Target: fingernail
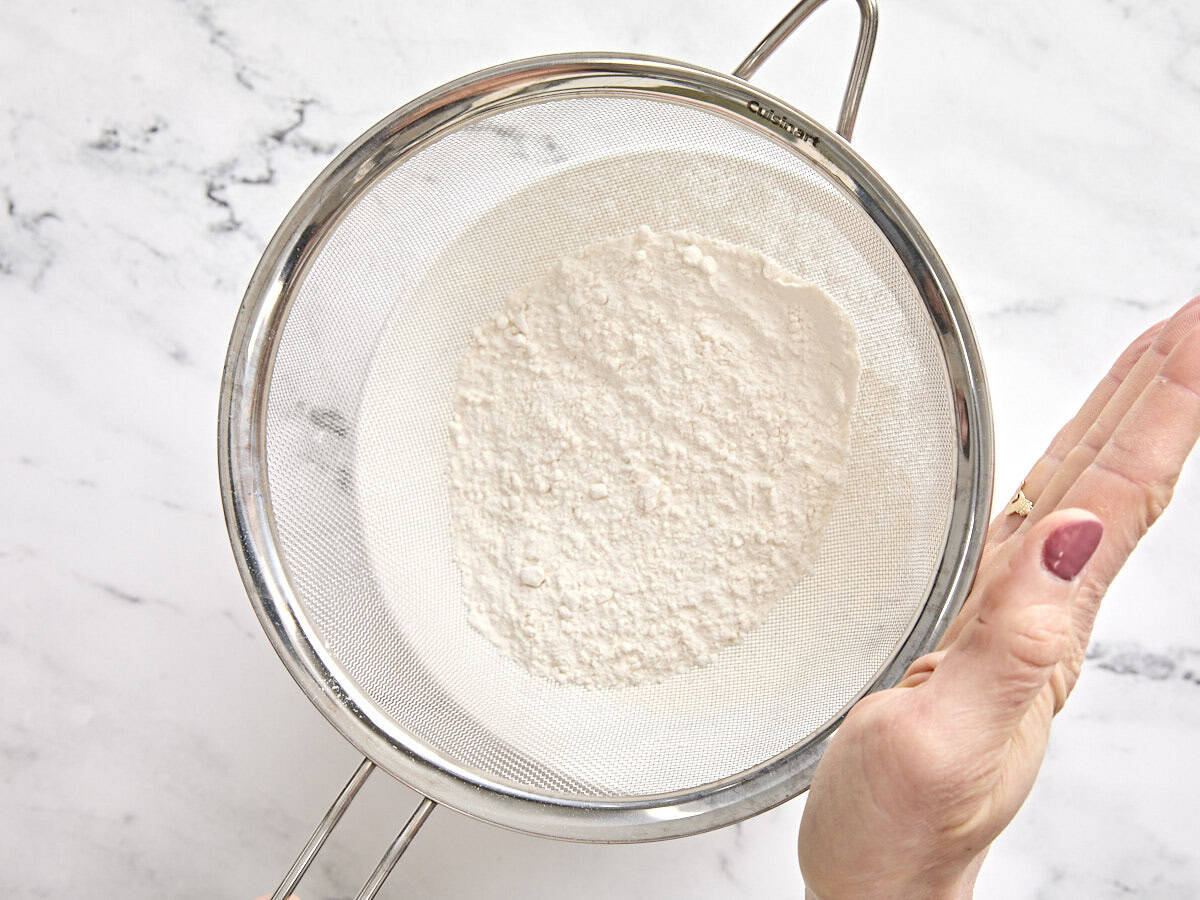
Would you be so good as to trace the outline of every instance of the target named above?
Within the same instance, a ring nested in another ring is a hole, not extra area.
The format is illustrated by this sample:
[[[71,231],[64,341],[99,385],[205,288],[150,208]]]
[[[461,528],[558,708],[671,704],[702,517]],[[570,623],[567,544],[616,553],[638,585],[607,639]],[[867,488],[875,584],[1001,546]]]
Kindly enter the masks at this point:
[[[1043,563],[1050,572],[1061,579],[1069,581],[1079,573],[1090,559],[1098,545],[1103,534],[1103,525],[1097,520],[1089,519],[1064,524],[1050,534],[1043,546]]]

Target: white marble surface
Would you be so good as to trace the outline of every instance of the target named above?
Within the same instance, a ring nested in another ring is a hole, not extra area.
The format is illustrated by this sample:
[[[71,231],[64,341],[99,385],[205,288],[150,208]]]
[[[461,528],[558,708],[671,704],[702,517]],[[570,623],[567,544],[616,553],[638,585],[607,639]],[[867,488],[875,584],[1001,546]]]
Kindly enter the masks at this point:
[[[292,685],[254,620],[231,559],[220,511],[214,450],[218,376],[239,296],[267,237],[301,190],[339,147],[400,103],[457,75],[509,58],[568,49],[640,50],[729,70],[782,13],[787,3],[578,2],[183,2],[72,4],[53,0],[7,4],[0,33],[0,499],[0,684],[0,897],[250,897],[269,888],[357,758]],[[1200,8],[1190,0],[963,2],[959,0],[881,0],[883,24],[855,143],[914,209],[946,259],[972,312],[990,371],[999,441],[998,481],[1007,490],[1129,337],[1200,289]],[[1194,897],[1200,894],[1200,621],[1195,542],[1200,526],[1200,473],[1192,463],[1172,508],[1111,591],[1081,685],[1058,723],[1037,789],[984,868],[979,897]],[[392,897],[795,897],[801,889],[793,850],[802,799],[735,828],[666,844],[602,848],[527,838],[438,810],[383,893]],[[854,4],[831,3],[762,71],[760,83],[829,121],[847,66]],[[411,791],[376,778],[305,885],[305,899],[351,894],[414,801]]]

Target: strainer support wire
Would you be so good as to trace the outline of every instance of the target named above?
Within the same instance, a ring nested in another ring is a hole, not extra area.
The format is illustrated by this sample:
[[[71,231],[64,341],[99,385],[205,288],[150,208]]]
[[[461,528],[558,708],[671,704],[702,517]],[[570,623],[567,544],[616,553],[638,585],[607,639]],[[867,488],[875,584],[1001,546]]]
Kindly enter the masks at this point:
[[[979,555],[991,491],[990,410],[976,350],[951,281],[924,233],[888,187],[836,136],[800,112],[733,79],[679,63],[642,57],[564,55],[507,64],[455,82],[403,107],[342,153],[310,187],[275,234],[250,284],[233,338],[223,382],[219,443],[223,497],[236,556],[256,610],[277,652],[314,703],[367,757],[339,796],[274,895],[283,898],[293,889],[380,757],[401,755],[412,760],[404,780],[421,793],[431,792],[463,811],[522,830],[578,840],[652,840],[698,832],[740,820],[789,799],[808,781],[841,715],[814,736],[802,753],[784,753],[747,773],[671,797],[671,802],[557,803],[496,788],[444,760],[426,756],[404,742],[404,733],[383,731],[371,714],[373,705],[320,646],[311,624],[288,588],[286,571],[276,549],[262,446],[272,355],[287,316],[288,296],[337,220],[380,168],[398,161],[420,144],[478,115],[554,93],[644,93],[696,103],[745,121],[825,165],[899,247],[915,281],[952,311],[934,324],[955,352],[949,362],[956,414],[962,424],[960,453],[971,492],[956,496],[954,518],[962,542],[951,548],[930,593],[948,598],[944,605],[928,604],[913,629],[914,636],[873,681],[870,687],[892,684],[914,658],[933,644],[961,605]],[[863,19],[854,65],[839,121],[839,132],[850,137],[877,29],[874,0],[858,0]],[[802,0],[736,70],[749,76],[823,0]],[[372,898],[435,804],[425,798],[394,842],[359,897]],[[757,113],[768,104],[820,141],[820,150]]]

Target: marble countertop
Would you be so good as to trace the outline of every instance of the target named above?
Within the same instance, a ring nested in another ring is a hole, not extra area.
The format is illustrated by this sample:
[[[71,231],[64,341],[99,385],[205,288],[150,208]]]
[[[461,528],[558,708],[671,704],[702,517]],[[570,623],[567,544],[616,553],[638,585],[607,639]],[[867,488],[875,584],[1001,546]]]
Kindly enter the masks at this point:
[[[0,678],[7,698],[0,711],[0,896],[249,897],[269,890],[358,758],[292,684],[255,621],[231,557],[220,508],[214,448],[218,382],[230,328],[244,286],[267,238],[300,192],[340,147],[399,104],[458,75],[507,59],[553,51],[594,49],[640,51],[730,70],[787,8],[786,1],[733,3],[381,2],[338,4],[293,0],[79,4],[52,1],[8,7],[0,37],[0,378],[6,389],[0,403]],[[1200,6],[1185,0],[964,3],[959,0],[881,0],[881,32],[854,143],[913,209],[946,260],[970,309],[987,363],[995,405],[1000,493],[1006,493],[1130,337],[1200,290]],[[1110,591],[1081,684],[1056,726],[1041,780],[982,871],[980,897],[1194,897],[1199,895],[1200,603],[1194,547],[1200,528],[1200,470],[1191,463],[1172,507]],[[664,844],[608,847],[526,838],[437,809],[381,896],[474,897],[786,898],[802,891],[793,850],[802,798],[733,828]],[[826,121],[833,121],[848,64],[855,5],[833,2],[795,35],[755,80]],[[416,800],[411,791],[381,776],[372,781],[304,885],[304,898],[352,895]]]

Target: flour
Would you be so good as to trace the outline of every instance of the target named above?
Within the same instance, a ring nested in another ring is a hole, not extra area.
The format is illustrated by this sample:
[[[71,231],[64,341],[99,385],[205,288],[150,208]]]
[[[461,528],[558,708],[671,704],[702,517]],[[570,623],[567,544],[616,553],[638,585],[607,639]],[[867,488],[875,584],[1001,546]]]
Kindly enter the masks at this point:
[[[859,370],[853,325],[835,302],[755,251],[681,232],[656,233],[643,225],[635,235],[594,245],[556,264],[544,278],[515,292],[502,311],[479,328],[461,362],[450,431],[449,480],[457,556],[465,577],[471,624],[531,671],[552,679],[590,687],[616,687],[651,682],[705,663],[756,625],[811,565],[842,481]]]

